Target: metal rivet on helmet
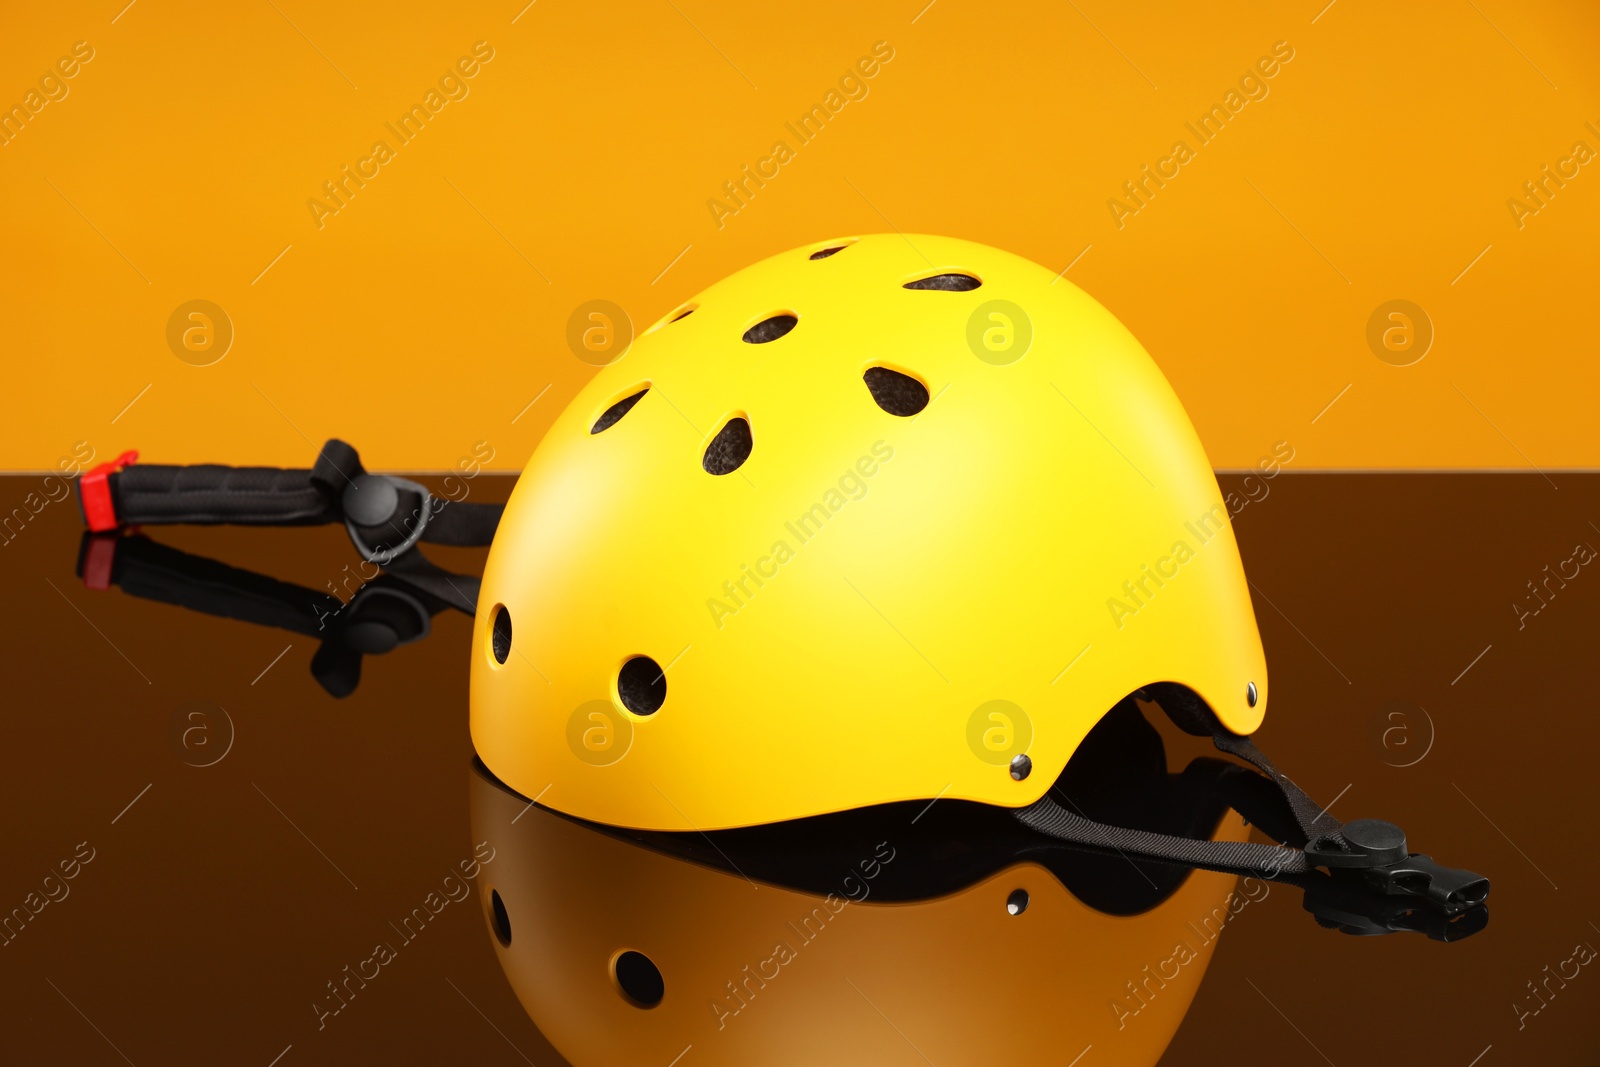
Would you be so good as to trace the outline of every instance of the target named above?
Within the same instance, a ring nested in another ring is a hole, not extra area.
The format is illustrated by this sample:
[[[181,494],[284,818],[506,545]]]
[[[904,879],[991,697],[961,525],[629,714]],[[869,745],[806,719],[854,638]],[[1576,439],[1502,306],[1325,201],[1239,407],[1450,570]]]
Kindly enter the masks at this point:
[[[1247,694],[1246,692],[1248,706],[1255,707],[1258,702],[1258,690],[1255,683],[1252,681],[1247,684]]]
[[[1020,888],[1013,891],[1007,898],[1006,905],[1007,912],[1013,916],[1019,915],[1026,910],[1030,902],[1028,891]]]
[[[1032,760],[1027,754],[1020,754],[1013,758],[1010,764],[1010,776],[1017,781],[1022,781],[1028,777],[1032,769]]]

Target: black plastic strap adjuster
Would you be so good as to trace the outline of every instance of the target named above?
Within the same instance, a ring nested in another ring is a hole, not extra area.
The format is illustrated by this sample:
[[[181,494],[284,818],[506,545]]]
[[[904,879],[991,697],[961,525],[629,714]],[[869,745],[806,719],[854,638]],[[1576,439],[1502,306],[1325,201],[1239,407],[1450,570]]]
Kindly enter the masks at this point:
[[[1341,832],[1309,842],[1304,851],[1312,865],[1324,867],[1336,875],[1356,875],[1370,887],[1387,896],[1425,898],[1449,915],[1483,903],[1489,892],[1489,880],[1472,872],[1438,865],[1427,855],[1410,853],[1403,830],[1391,822],[1363,818],[1343,825]]]
[[[1369,885],[1388,896],[1424,897],[1446,913],[1451,914],[1482,904],[1488,896],[1490,884],[1488,879],[1473,872],[1438,865],[1428,855],[1414,854],[1403,860],[1362,871],[1363,878]]]
[[[1303,906],[1321,925],[1354,935],[1371,936],[1405,931],[1421,933],[1433,940],[1448,942],[1460,940],[1482,930],[1488,923],[1488,909],[1481,903],[1454,910],[1427,906],[1417,898],[1385,895],[1353,878],[1318,874],[1310,877],[1304,884]]]
[[[432,499],[428,489],[416,482],[395,476],[361,473],[352,478],[342,492],[340,499],[346,527],[355,546],[364,559],[380,566],[387,566],[396,558],[410,550],[421,540],[432,514]],[[405,517],[402,524],[410,528],[398,546],[373,548],[365,542],[358,527],[371,528],[394,523],[399,514],[402,490],[417,494],[420,504],[413,516]]]

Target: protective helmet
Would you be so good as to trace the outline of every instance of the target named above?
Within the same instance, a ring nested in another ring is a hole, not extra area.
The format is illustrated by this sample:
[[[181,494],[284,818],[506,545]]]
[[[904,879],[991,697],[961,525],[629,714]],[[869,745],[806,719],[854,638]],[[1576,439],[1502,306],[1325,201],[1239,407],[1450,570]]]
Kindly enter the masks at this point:
[[[767,827],[696,834],[626,832],[578,821],[535,806],[475,767],[469,784],[473,838],[495,849],[476,886],[495,952],[521,1004],[552,1045],[572,1064],[669,1063],[679,1056],[698,1064],[937,1063],[1066,1063],[1090,1045],[1098,1063],[1156,1064],[1191,1005],[1219,937],[1232,918],[1281,888],[1260,880],[1094,855],[1054,843],[991,807],[944,801],[913,823],[919,804],[896,805]],[[1120,772],[1101,781],[1124,799],[1166,793],[1166,814],[1203,839],[1237,843],[1248,833],[1240,819],[1184,785],[1230,764],[1198,759],[1181,775],[1167,775],[1158,740],[1135,712],[1099,728],[1095,756]],[[1089,781],[1071,793],[1092,809],[1118,800]]]
[[[142,595],[298,631],[350,609],[348,632],[324,644],[318,676],[337,695],[354,687],[360,654],[383,649],[448,607],[474,613],[471,730],[477,754],[510,787],[565,814],[615,826],[663,832],[748,827],[915,801],[977,801],[1058,842],[1301,885],[1311,911],[1349,933],[1414,930],[1449,941],[1483,928],[1489,880],[1412,851],[1401,827],[1375,818],[1342,823],[1281,773],[1249,738],[1264,713],[1266,670],[1227,510],[1184,412],[1150,359],[1102,307],[1036,265],[964,241],[899,235],[838,240],[776,257],[716,285],[663,318],[580,393],[542,441],[507,506],[437,498],[421,483],[366,471],[348,442],[328,440],[310,470],[140,464],[131,450],[78,478],[87,538],[79,570],[95,588],[136,577]],[[1056,801],[1060,774],[1108,709],[1136,699],[1157,703],[1178,726],[1254,766],[1278,811],[1263,818],[1246,788],[1228,801],[1286,848],[1106,822]],[[214,565],[129,568],[130,525],[177,523],[300,525],[343,522],[365,562],[383,572],[367,589],[415,612],[408,625],[389,612]],[[483,582],[431,565],[418,543],[472,545],[494,539]]]
[[[839,239],[777,255],[719,282],[665,315],[587,385],[554,423],[525,468],[497,530],[483,580],[473,647],[470,726],[477,753],[500,780],[553,809],[613,825],[669,830],[748,826],[910,799],[958,798],[1018,809],[1040,798],[1105,711],[1137,689],[1165,683],[1234,735],[1256,729],[1270,689],[1236,541],[1211,467],[1175,393],[1134,337],[1101,305],[1053,272],[1006,252],[948,237],[890,234]]]

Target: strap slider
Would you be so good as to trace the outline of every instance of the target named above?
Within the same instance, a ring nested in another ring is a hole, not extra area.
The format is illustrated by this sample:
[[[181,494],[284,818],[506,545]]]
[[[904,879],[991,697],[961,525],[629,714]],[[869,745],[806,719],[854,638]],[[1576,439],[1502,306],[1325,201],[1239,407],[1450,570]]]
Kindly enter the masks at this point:
[[[1404,830],[1391,822],[1373,819],[1358,819],[1345,824],[1339,832],[1318,837],[1308,842],[1305,848],[1306,857],[1314,865],[1331,869],[1348,868],[1370,869],[1404,860],[1409,854]]]
[[[116,515],[108,480],[109,476],[136,462],[139,454],[136,450],[124,451],[114,460],[99,465],[81,475],[79,479],[80,502],[87,526],[93,532],[104,532],[117,529],[120,523]]]
[[[394,559],[413,548],[421,539],[432,513],[432,499],[428,489],[416,482],[395,476],[361,473],[347,484],[340,497],[346,526],[353,543],[363,558],[380,566],[388,566]],[[397,532],[407,529],[403,540],[395,547],[371,547],[364,540],[358,527],[373,528],[386,525]],[[402,490],[416,494],[419,500],[418,510],[412,516],[401,516],[400,505]]]

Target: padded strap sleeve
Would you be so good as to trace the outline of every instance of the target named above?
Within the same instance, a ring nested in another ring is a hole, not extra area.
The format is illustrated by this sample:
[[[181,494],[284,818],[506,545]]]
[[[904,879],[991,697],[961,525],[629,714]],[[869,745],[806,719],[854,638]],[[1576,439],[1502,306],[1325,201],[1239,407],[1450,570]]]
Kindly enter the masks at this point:
[[[329,498],[310,482],[310,470],[261,467],[232,467],[210,464],[185,466],[134,464],[108,477],[117,517],[123,525],[172,524],[306,525],[333,522],[340,517],[337,498]]]

